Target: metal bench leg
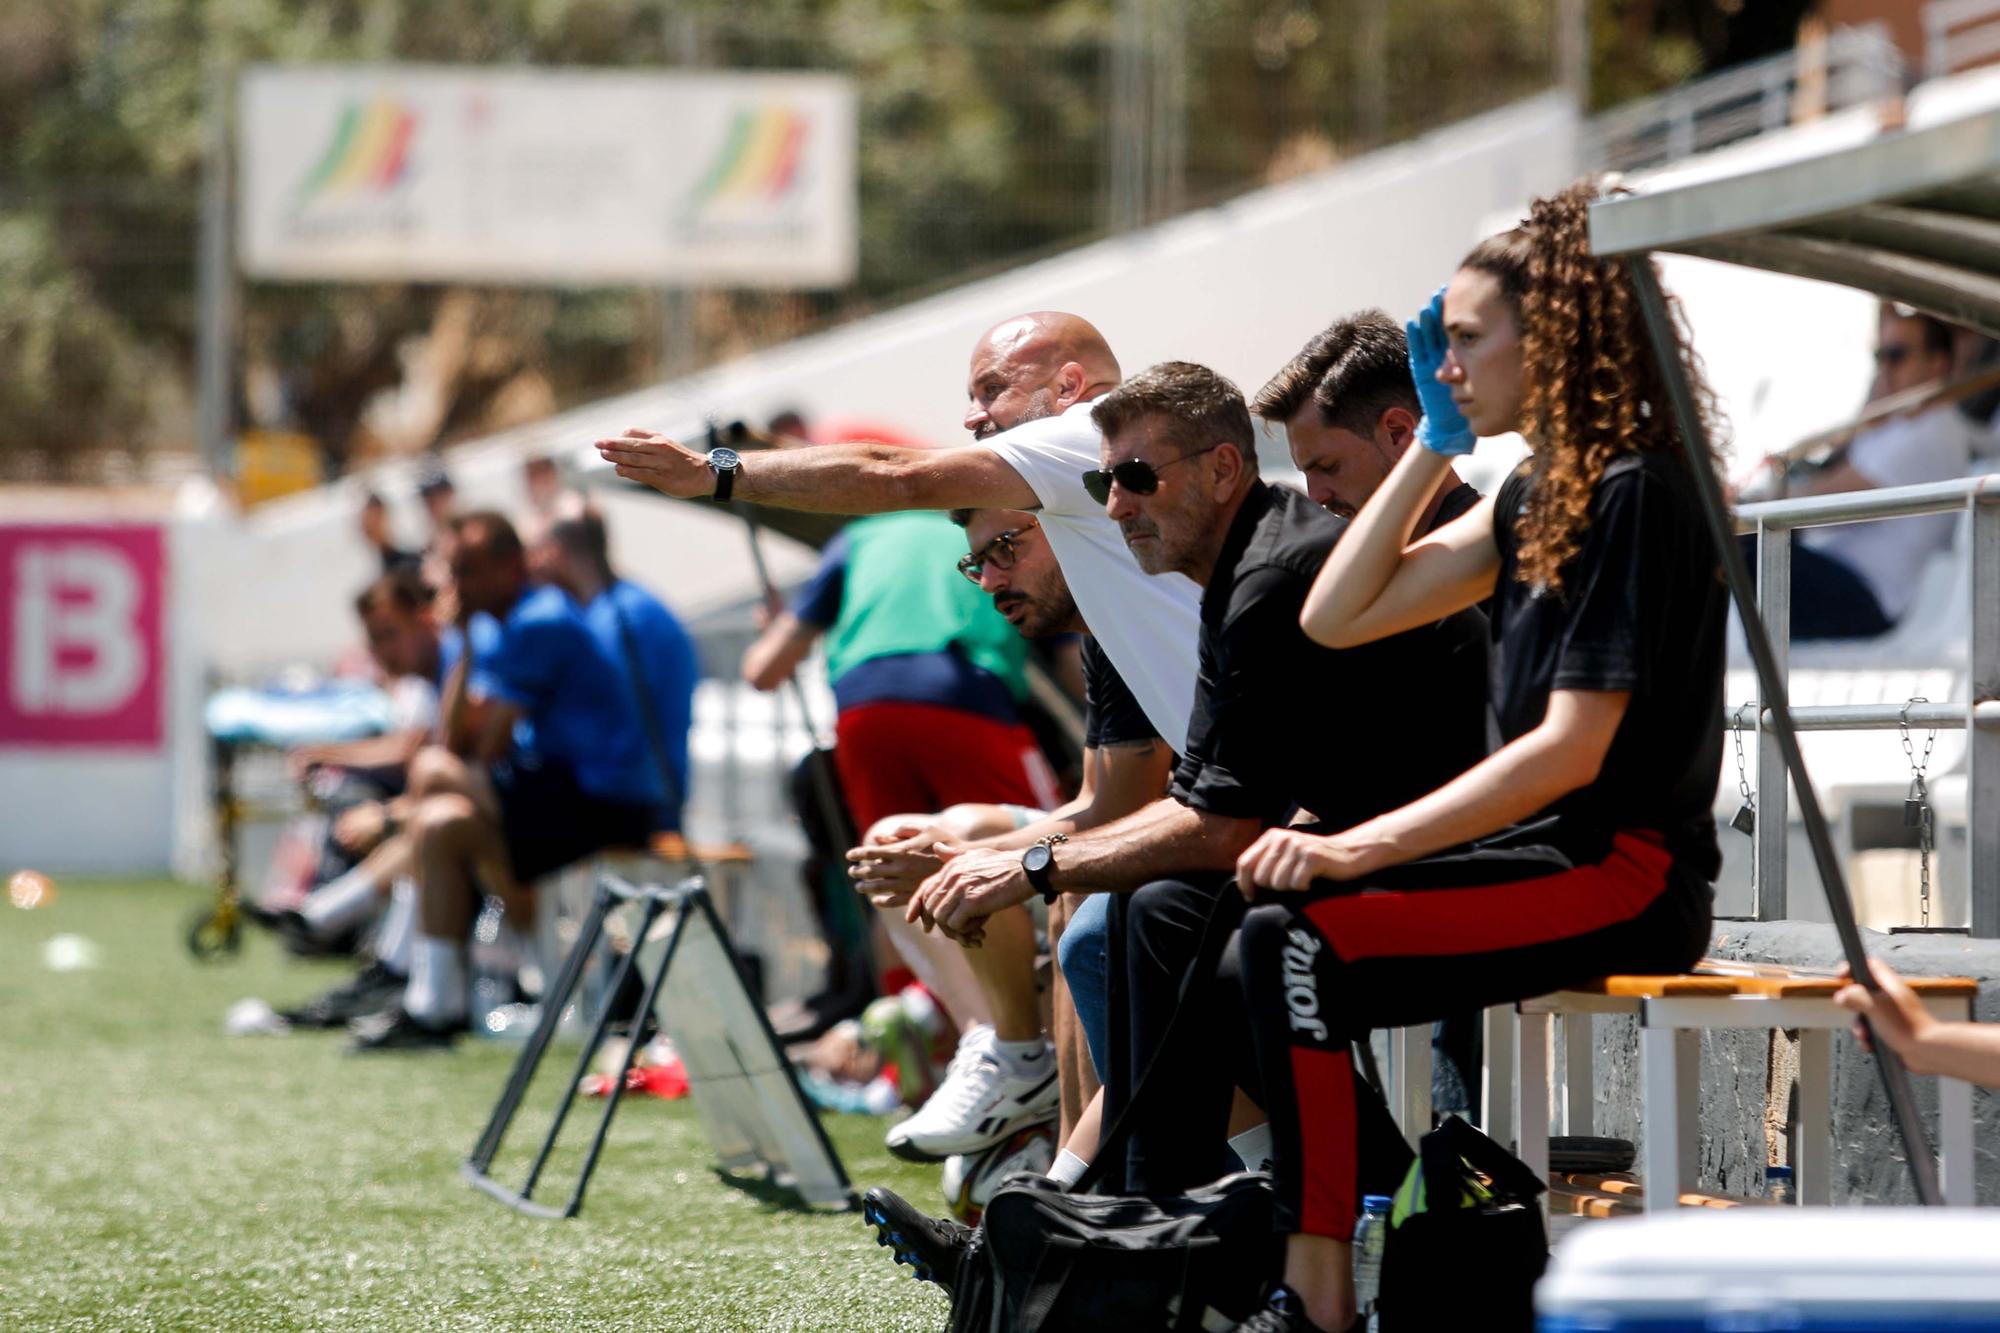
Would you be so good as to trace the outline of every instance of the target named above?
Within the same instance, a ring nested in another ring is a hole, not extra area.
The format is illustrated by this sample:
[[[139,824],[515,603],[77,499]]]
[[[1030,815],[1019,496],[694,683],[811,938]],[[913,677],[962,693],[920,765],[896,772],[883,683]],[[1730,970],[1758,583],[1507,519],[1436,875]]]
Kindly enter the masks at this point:
[[[1564,1043],[1563,1090],[1564,1132],[1569,1135],[1591,1135],[1594,1117],[1594,1033],[1592,1015],[1586,1012],[1569,1012],[1562,1016]]]
[[[1549,1057],[1550,1015],[1541,1013],[1519,1014],[1518,1031],[1515,1119],[1519,1136],[1518,1158],[1539,1178],[1547,1181],[1550,1122],[1550,1080]],[[1545,1216],[1549,1200],[1545,1193],[1541,1198]]]
[[[1431,1129],[1431,1026],[1427,1025],[1397,1028],[1391,1031],[1392,1085],[1396,1116],[1406,1138],[1414,1149],[1423,1134]]]
[[[1641,1027],[1643,1098],[1646,1117],[1644,1140],[1644,1207],[1648,1214],[1678,1208],[1681,1193],[1691,1185],[1695,1174],[1699,1087],[1699,1033],[1668,1028]]]
[[[1941,1185],[1945,1202],[1951,1206],[1970,1207],[1975,1204],[1973,1093],[1972,1084],[1955,1078],[1939,1077],[1938,1084],[1940,1114],[1939,1157]]]
[[[1831,1204],[1832,1144],[1831,1105],[1832,1075],[1832,1032],[1827,1029],[1805,1029],[1800,1032],[1798,1083],[1799,1128],[1796,1142],[1794,1168],[1801,1205],[1822,1206]]]
[[[1515,1008],[1510,1004],[1489,1007],[1483,1014],[1481,1129],[1496,1142],[1506,1146],[1514,1143],[1513,1102],[1514,1098]]]

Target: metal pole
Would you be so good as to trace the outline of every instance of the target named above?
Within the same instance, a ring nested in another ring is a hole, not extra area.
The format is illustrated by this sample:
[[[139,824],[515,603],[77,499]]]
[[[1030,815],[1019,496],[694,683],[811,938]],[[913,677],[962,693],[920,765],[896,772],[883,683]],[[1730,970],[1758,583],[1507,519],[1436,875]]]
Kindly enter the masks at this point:
[[[1561,85],[1571,96],[1580,111],[1588,112],[1590,92],[1589,0],[1559,0],[1557,11],[1557,25],[1556,42],[1558,73]]]
[[[1763,719],[1774,698],[1765,692],[1761,673],[1759,677],[1756,776],[1758,812],[1754,834],[1756,847],[1753,916],[1759,920],[1783,920],[1788,914],[1789,794],[1785,758],[1776,733]],[[1787,677],[1790,641],[1792,531],[1760,524],[1757,535],[1757,594],[1759,613],[1763,616],[1776,678],[1781,682]],[[1782,684],[1774,691],[1777,699],[1789,702]]]
[[[1977,726],[1977,711],[1983,701],[2000,699],[2000,507],[1969,499],[1968,559],[1971,565],[1966,795],[1970,929],[1974,938],[2000,938],[2000,816],[2000,732]]]
[[[1844,955],[1856,979],[1873,991],[1879,988],[1871,972],[1846,886],[1817,797],[1791,725],[1785,683],[1756,604],[1749,577],[1712,465],[1705,426],[1682,370],[1677,331],[1647,252],[1625,257],[1686,455],[1688,466],[1757,670],[1760,697],[1771,713],[1771,727],[1795,786],[1801,815]],[[1871,1043],[1881,1081],[1906,1154],[1918,1201],[1931,1206],[1942,1204],[1936,1161],[1918,1115],[1908,1073],[1895,1053],[1879,1040]]]
[[[198,444],[210,477],[222,478],[230,468],[231,392],[234,343],[234,298],[230,235],[229,104],[234,85],[228,68],[218,60],[209,68],[204,109],[204,159],[197,258],[198,305],[196,335],[196,416]]]

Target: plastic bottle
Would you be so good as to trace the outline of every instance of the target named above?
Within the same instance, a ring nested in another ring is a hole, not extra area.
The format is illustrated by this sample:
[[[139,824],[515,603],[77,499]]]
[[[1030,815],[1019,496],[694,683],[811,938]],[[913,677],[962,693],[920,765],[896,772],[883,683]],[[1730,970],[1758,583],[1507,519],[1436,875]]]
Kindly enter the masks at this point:
[[[1770,1165],[1765,1169],[1765,1198],[1773,1204],[1792,1205],[1797,1203],[1792,1168],[1788,1166]]]
[[[1358,1220],[1353,1243],[1354,1283],[1356,1309],[1366,1320],[1366,1327],[1372,1330],[1378,1326],[1374,1308],[1379,1291],[1382,1260],[1386,1243],[1392,1199],[1388,1196],[1370,1195],[1364,1197],[1362,1215]]]
[[[474,1032],[483,1036],[500,1036],[519,1024],[507,1020],[493,1026],[488,1020],[516,1002],[519,956],[514,933],[506,923],[504,909],[499,899],[488,897],[473,927],[470,951],[471,977],[470,1018]]]

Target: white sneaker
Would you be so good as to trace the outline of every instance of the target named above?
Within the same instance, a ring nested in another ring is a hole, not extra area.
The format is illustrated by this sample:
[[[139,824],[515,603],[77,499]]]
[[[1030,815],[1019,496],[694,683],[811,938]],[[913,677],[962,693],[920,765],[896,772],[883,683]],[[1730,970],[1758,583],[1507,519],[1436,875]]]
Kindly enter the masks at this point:
[[[1052,1047],[1028,1074],[1014,1075],[995,1051],[992,1027],[976,1024],[965,1031],[941,1085],[918,1111],[888,1130],[886,1146],[893,1155],[909,1161],[940,1161],[955,1154],[974,1152],[1002,1141],[1018,1129],[1056,1119],[1059,1107],[1059,1089]]]

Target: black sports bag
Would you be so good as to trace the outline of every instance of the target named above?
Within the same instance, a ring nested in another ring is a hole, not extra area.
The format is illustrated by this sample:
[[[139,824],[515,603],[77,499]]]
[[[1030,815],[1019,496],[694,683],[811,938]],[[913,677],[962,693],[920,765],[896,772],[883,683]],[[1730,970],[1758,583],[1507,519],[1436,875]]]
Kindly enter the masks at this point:
[[[950,1333],[1099,1333],[1127,1329],[1189,1330],[1232,1326],[1259,1306],[1265,1284],[1282,1266],[1283,1238],[1272,1230],[1272,1193],[1269,1175],[1243,1171],[1180,1195],[1161,1199],[1065,1193],[1046,1177],[1024,1173],[1009,1177],[986,1206],[980,1231],[961,1265]]]

